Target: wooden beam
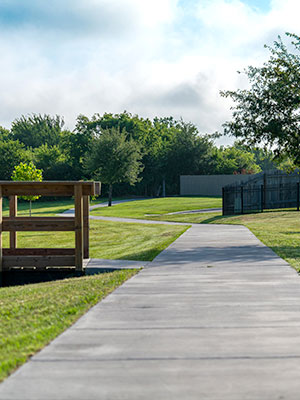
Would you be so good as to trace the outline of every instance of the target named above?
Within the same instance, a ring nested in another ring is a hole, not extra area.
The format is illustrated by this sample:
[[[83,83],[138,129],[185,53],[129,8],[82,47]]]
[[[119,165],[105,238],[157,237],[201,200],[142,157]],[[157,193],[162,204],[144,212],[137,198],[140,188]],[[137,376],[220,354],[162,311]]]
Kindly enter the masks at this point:
[[[100,194],[101,185],[97,182],[88,182],[56,181],[30,182],[17,181],[0,181],[0,185],[2,185],[3,191],[3,196],[7,196],[16,195],[20,196],[29,195],[61,196],[74,196],[74,186],[79,185],[83,188],[82,189],[83,195],[96,195]]]
[[[8,270],[15,267],[34,267],[38,269],[44,269],[48,267],[54,266],[58,267],[69,266],[74,266],[75,262],[75,256],[3,256],[3,270]]]
[[[89,258],[89,213],[90,201],[89,196],[83,196],[83,232],[84,252],[84,258]]]
[[[81,184],[76,184],[74,189],[75,195],[75,227],[74,225],[75,231],[75,266],[77,271],[83,271],[83,192]]]
[[[8,232],[17,231],[74,231],[74,217],[16,217],[12,219],[9,217],[3,217],[3,231],[10,231]]]
[[[17,215],[17,196],[13,195],[15,196],[10,196],[9,201],[9,215],[11,219],[16,217]],[[15,249],[17,246],[17,235],[16,231],[10,231],[10,247],[11,249]]]
[[[13,249],[7,248],[3,248],[3,256],[31,256],[29,255],[36,256],[40,256],[61,255],[66,255],[75,256],[75,248],[19,248]]]
[[[3,213],[2,208],[3,202],[2,191],[2,187],[0,184],[0,287],[2,284],[2,277],[3,263],[3,259],[2,240],[2,236],[3,222],[2,224],[3,218]]]

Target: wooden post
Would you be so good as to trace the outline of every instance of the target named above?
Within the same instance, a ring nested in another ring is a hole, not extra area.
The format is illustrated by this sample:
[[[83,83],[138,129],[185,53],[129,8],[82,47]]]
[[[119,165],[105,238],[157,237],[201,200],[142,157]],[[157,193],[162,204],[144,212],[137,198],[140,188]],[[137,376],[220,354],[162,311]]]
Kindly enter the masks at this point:
[[[2,278],[3,262],[3,258],[2,241],[2,223],[3,219],[2,210],[2,205],[3,201],[2,196],[2,186],[0,186],[0,286],[2,286]]]
[[[83,196],[83,233],[84,253],[84,258],[89,258],[89,212],[90,200],[89,196]]]
[[[9,197],[9,214],[10,218],[13,218],[17,216],[17,196],[14,195]],[[15,231],[10,231],[10,249],[14,249],[17,248],[17,232]]]
[[[77,183],[74,187],[75,203],[75,265],[76,271],[83,271],[83,205],[82,184]]]

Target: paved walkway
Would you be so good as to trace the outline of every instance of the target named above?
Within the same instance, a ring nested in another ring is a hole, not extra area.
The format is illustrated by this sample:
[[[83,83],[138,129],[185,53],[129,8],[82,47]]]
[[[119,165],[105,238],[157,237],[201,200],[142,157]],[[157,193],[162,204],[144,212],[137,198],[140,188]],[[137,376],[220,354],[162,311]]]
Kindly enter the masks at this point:
[[[289,265],[260,243],[245,227],[220,225],[199,225],[192,227],[156,258],[151,264],[96,306],[70,328],[0,385],[0,399],[4,400],[126,400],[277,400],[282,399],[299,400],[300,392],[300,279],[297,274]]]

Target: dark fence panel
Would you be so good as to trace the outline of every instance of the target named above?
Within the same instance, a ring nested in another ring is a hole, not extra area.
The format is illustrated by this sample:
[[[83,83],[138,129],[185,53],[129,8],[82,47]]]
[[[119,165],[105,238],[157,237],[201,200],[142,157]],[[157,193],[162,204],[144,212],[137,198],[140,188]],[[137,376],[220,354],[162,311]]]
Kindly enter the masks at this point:
[[[296,208],[299,212],[299,182],[274,185],[254,185],[228,186],[223,188],[223,215],[231,215],[258,212],[261,212],[265,209]]]

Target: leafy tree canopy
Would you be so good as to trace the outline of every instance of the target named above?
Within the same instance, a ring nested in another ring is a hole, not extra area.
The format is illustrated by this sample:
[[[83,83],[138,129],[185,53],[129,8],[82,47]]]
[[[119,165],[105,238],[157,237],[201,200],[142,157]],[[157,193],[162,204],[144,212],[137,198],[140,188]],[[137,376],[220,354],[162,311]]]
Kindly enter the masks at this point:
[[[29,163],[22,163],[22,162],[14,168],[13,172],[11,177],[13,181],[42,181],[43,177],[42,176],[42,170],[36,168],[36,167],[32,161]],[[22,199],[30,201],[30,217],[31,215],[31,202],[38,199],[38,198],[42,196],[37,195],[35,196],[21,196]]]
[[[261,168],[256,164],[254,154],[238,148],[234,146],[230,147],[222,147],[219,149],[215,149],[215,164],[214,173],[219,174],[251,174],[260,172]]]
[[[70,175],[70,169],[67,162],[67,158],[63,151],[57,146],[49,146],[46,144],[34,149],[33,153],[35,165],[40,169],[43,170],[43,175],[46,180],[64,180],[73,179]]]
[[[32,158],[31,152],[25,149],[25,146],[18,141],[12,140],[6,140],[4,141],[0,141],[0,180],[10,180],[14,167],[21,162],[29,162]]]
[[[133,185],[139,180],[138,176],[142,169],[140,147],[133,139],[127,139],[128,135],[125,130],[121,132],[116,128],[112,128],[103,131],[100,136],[93,140],[93,145],[89,154],[86,159],[86,169],[91,173],[93,177],[99,179],[110,186],[109,197],[109,203],[111,206],[112,185],[123,182],[127,182],[131,185]]]
[[[0,139],[1,141],[5,140],[9,140],[13,138],[12,137],[10,130],[7,129],[1,126],[0,127]]]
[[[231,98],[234,102],[232,120],[224,124],[225,133],[230,134],[243,139],[246,144],[253,145],[262,144],[274,149],[274,153],[278,157],[291,156],[299,166],[300,164],[300,153],[299,148],[300,140],[300,37],[294,34],[285,34],[292,41],[287,47],[279,36],[273,47],[265,46],[271,53],[268,61],[264,63],[262,67],[249,67],[244,71],[248,78],[251,88],[247,90],[227,91],[221,92],[222,96]]]
[[[64,125],[64,120],[59,116],[52,117],[46,114],[43,115],[39,114],[33,114],[26,116],[22,115],[21,117],[13,121],[11,131],[14,139],[19,141],[23,143],[28,147],[36,148],[44,144],[53,145],[59,144],[61,137],[62,133],[62,129]]]

